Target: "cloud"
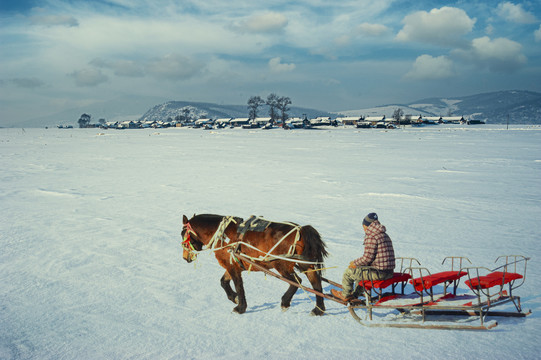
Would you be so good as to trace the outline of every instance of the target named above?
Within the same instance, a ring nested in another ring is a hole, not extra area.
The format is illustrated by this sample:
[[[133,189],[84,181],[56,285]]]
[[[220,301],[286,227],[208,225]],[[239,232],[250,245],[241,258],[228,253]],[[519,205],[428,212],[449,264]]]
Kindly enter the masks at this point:
[[[40,16],[33,16],[30,18],[32,25],[40,25],[48,27],[55,26],[60,26],[75,27],[79,26],[79,22],[75,17],[68,15],[42,15]]]
[[[274,12],[267,12],[262,14],[250,16],[244,19],[234,23],[232,27],[237,31],[244,33],[270,33],[282,31],[286,27],[288,23],[286,16],[280,13]]]
[[[333,43],[339,46],[346,46],[350,44],[352,39],[353,38],[349,35],[347,34],[343,34],[333,39]]]
[[[387,26],[381,24],[367,23],[362,23],[352,28],[352,30],[345,29],[343,33],[340,34],[332,39],[332,44],[336,45],[339,47],[346,47],[352,44],[357,44],[361,43],[369,38],[380,37],[391,32]],[[314,53],[320,53],[327,57],[336,59],[336,56],[332,52],[332,48],[321,48],[321,50],[313,50]]]
[[[385,34],[389,32],[389,28],[386,26],[381,24],[363,23],[357,26],[357,28],[360,34],[366,36],[380,36]]]
[[[147,73],[161,79],[174,80],[184,80],[192,77],[201,72],[204,67],[203,64],[191,58],[176,54],[169,54],[159,58],[154,59],[148,62],[146,69]]]
[[[96,58],[90,62],[90,64],[97,67],[109,69],[113,70],[115,75],[125,77],[141,77],[145,75],[143,67],[134,61],[130,60],[118,60],[114,61],[106,60],[100,58]]]
[[[47,0],[25,13],[0,21],[0,77],[5,96],[25,100],[30,92],[52,105],[54,98],[66,99],[66,104],[56,104],[54,109],[68,108],[74,101],[109,98],[120,94],[150,94],[167,98],[177,94],[189,94],[192,99],[215,101],[244,101],[245,93],[266,91],[271,81],[290,96],[311,105],[328,104],[332,108],[340,107],[364,92],[357,87],[359,82],[374,84],[369,96],[375,101],[377,93],[385,103],[404,85],[411,86],[403,79],[444,79],[455,72],[456,81],[448,81],[448,91],[461,91],[450,88],[459,84],[473,83],[477,86],[506,87],[513,81],[514,87],[540,86],[533,80],[538,73],[536,45],[541,44],[541,23],[526,26],[509,23],[496,13],[498,4],[506,2],[522,4],[522,8],[540,18],[532,1],[498,0],[492,3],[485,0],[467,8],[464,1],[428,6],[426,1],[413,5],[394,0],[347,0],[339,3],[303,0],[295,2],[280,0],[263,4],[244,0],[229,3],[217,0],[172,2],[168,0],[117,0],[92,2],[60,0]],[[339,92],[326,89],[328,78],[340,82]],[[516,76],[505,77],[488,71],[512,71],[521,69]],[[438,86],[427,81],[422,88],[410,88],[406,91],[431,92],[426,86]],[[497,37],[504,37],[522,44],[518,48],[503,42]],[[34,105],[30,108],[37,113],[54,112]],[[306,90],[300,83],[320,85]],[[458,78],[471,69],[475,76]],[[486,42],[471,40],[487,35]],[[505,47],[498,55],[496,45]]]
[[[399,32],[396,36],[396,40],[405,42],[414,41],[427,43],[442,46],[456,46],[462,43],[459,37],[471,32],[476,20],[471,18],[461,9],[450,7],[443,7],[439,9],[433,9],[429,12],[423,11],[419,11],[406,16],[403,20],[404,27]]]
[[[457,50],[452,53],[479,66],[494,72],[511,72],[515,71],[527,62],[526,56],[521,53],[522,49],[522,45],[506,38],[498,38],[491,40],[487,35],[473,40],[470,48],[466,50]]]
[[[96,86],[107,81],[108,81],[108,77],[104,74],[103,74],[101,70],[92,68],[85,69],[79,70],[67,75],[75,79],[76,85],[80,87],[91,87]]]
[[[9,80],[18,87],[23,88],[31,89],[32,88],[38,88],[44,86],[45,84],[44,82],[36,78],[14,78]]]
[[[525,24],[529,24],[537,22],[536,17],[531,13],[526,11],[522,8],[522,4],[514,4],[510,2],[501,2],[496,9],[496,13],[501,17],[508,21],[518,23]]]
[[[292,63],[289,64],[281,63],[281,59],[280,57],[276,57],[271,59],[270,59],[268,63],[271,71],[276,73],[281,72],[286,72],[294,70],[296,67],[296,65]]]
[[[404,77],[408,79],[421,80],[436,80],[448,78],[454,76],[453,64],[452,60],[445,56],[433,57],[429,55],[420,55],[416,60],[412,66],[412,68]]]
[[[201,63],[192,58],[176,54],[169,54],[161,57],[139,62],[132,60],[111,60],[100,58],[93,59],[89,64],[98,68],[112,70],[116,76],[127,77],[142,77],[146,75],[150,75],[160,79],[177,80],[184,80],[192,77],[199,73],[204,68],[204,64]]]

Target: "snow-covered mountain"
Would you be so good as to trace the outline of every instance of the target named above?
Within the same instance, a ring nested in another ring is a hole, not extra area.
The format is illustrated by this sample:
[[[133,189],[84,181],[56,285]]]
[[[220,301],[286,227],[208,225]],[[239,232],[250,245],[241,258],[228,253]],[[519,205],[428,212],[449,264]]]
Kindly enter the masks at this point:
[[[171,101],[157,105],[148,110],[139,120],[144,121],[164,121],[170,119],[174,120],[176,116],[183,115],[183,111],[188,111],[192,117],[200,118],[201,117],[206,117],[214,119],[221,118],[243,118],[248,117],[248,110],[247,105],[223,105],[211,103],[199,102],[175,101]],[[328,116],[333,117],[337,115],[325,111],[313,109],[291,106],[291,110],[288,113],[290,117],[300,117],[305,115],[309,118],[313,118],[319,116]],[[268,106],[262,106],[259,110],[260,116],[268,116]]]
[[[301,117],[305,115],[309,118],[314,118],[320,116],[368,116],[385,115],[390,118],[396,108],[401,108],[406,115],[439,116],[462,116],[486,121],[488,123],[506,123],[508,114],[510,123],[523,124],[541,124],[541,93],[517,90],[515,91],[501,91],[467,96],[443,98],[431,98],[419,100],[408,104],[390,104],[354,110],[346,110],[333,113],[321,110],[291,106],[290,117]],[[146,119],[159,120],[166,120],[182,114],[182,109],[188,107],[197,115],[215,118],[248,117],[247,105],[227,105],[201,102],[173,101],[166,102],[162,99],[154,97],[125,97],[96,103],[83,107],[70,109],[62,112],[16,123],[6,123],[2,126],[13,127],[38,127],[53,126],[59,124],[69,124],[76,125],[81,114],[85,113],[90,114],[96,123],[101,117],[109,121]],[[268,108],[264,105],[260,110],[261,116],[267,116]]]
[[[499,124],[506,123],[509,115],[509,123],[524,124],[541,124],[541,93],[515,90],[511,91],[502,91],[450,98],[433,98],[423,99],[407,104],[392,104],[363,109],[342,111],[339,113],[347,116],[368,115],[385,115],[389,118],[397,108],[403,109],[404,114],[428,116],[463,116],[467,118],[482,120],[490,123]]]

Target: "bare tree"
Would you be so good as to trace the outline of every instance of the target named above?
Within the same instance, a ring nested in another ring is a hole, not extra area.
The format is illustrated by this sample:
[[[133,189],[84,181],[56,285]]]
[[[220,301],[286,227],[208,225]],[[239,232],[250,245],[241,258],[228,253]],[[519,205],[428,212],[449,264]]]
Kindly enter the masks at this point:
[[[91,119],[91,115],[85,113],[81,115],[78,121],[79,127],[81,128],[85,128],[89,126],[90,124]]]
[[[265,104],[265,101],[259,96],[253,96],[248,99],[249,118],[251,120],[255,120],[253,119],[257,118],[258,112],[259,107]]]
[[[277,110],[278,106],[279,96],[274,93],[270,93],[267,98],[266,103],[269,107],[269,111],[270,121],[271,124],[274,124],[278,118]]]
[[[182,110],[182,111],[184,118],[184,122],[188,122],[190,118],[190,109],[188,107],[184,107]]]
[[[401,119],[404,114],[403,110],[400,108],[398,108],[394,110],[392,117],[397,123],[399,125],[400,125]]]
[[[282,124],[285,124],[289,116],[288,113],[289,109],[290,111],[289,105],[293,104],[292,103],[290,98],[288,97],[279,97],[277,101],[277,107],[280,111],[281,116],[280,117]]]

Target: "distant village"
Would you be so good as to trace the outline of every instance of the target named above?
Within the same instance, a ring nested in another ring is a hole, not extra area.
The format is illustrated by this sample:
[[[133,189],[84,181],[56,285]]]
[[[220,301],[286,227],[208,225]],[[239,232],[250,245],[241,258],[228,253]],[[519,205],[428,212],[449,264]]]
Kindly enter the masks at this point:
[[[361,128],[395,129],[401,126],[419,126],[445,124],[465,124],[470,125],[485,124],[481,121],[466,119],[460,116],[434,117],[423,116],[413,117],[409,115],[393,118],[388,118],[384,115],[380,116],[373,116],[339,117],[335,118],[327,117],[317,117],[312,119],[295,117],[290,118],[283,122],[279,119],[274,121],[269,117],[258,117],[254,119],[246,118],[220,118],[216,119],[204,118],[188,121],[173,120],[161,121],[133,121],[107,122],[102,119],[99,123],[95,124],[90,123],[90,115],[83,114],[79,122],[80,128],[125,129],[135,129],[181,127],[201,128],[206,130],[230,128],[253,129],[271,129],[275,128],[290,129],[308,129],[326,127],[339,127],[343,126]],[[70,125],[58,125],[58,128],[74,128]]]

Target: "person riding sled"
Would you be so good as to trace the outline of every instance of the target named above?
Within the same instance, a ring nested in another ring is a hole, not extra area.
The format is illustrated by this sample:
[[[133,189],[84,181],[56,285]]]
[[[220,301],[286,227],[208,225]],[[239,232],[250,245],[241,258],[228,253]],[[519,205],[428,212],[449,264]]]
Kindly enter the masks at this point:
[[[365,233],[364,244],[364,252],[363,256],[350,262],[349,266],[344,272],[342,282],[342,292],[332,289],[331,292],[334,296],[344,301],[350,301],[357,298],[363,294],[363,288],[357,285],[360,281],[367,280],[386,280],[393,277],[395,265],[395,257],[392,242],[386,231],[386,227],[381,224],[376,213],[369,213],[363,220],[363,228]]]

